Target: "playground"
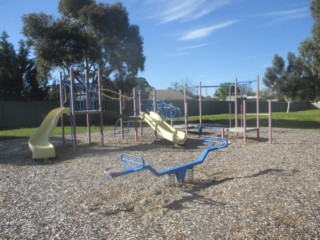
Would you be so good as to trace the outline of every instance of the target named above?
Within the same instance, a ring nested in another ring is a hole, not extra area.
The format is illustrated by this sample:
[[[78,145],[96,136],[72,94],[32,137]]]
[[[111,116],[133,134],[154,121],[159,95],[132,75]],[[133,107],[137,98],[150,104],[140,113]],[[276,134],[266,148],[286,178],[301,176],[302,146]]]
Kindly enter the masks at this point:
[[[52,137],[50,141],[55,147],[57,159],[34,162],[25,139],[0,141],[0,173],[0,207],[1,215],[0,239],[7,239],[190,239],[316,239],[320,237],[319,146],[320,130],[274,128],[272,145],[268,141],[268,127],[260,127],[260,139],[256,138],[256,132],[248,132],[246,141],[232,133],[227,136],[231,144],[227,147],[209,153],[203,163],[194,167],[193,183],[177,183],[173,186],[167,186],[167,176],[158,177],[147,170],[107,180],[104,171],[108,167],[122,168],[119,158],[121,153],[125,153],[143,157],[147,163],[157,170],[170,168],[196,160],[207,146],[203,144],[204,137],[210,135],[219,135],[210,129],[203,129],[202,133],[189,133],[185,144],[172,146],[171,142],[160,137],[155,141],[153,129],[148,126],[143,129],[143,136],[135,142],[135,132],[131,131],[122,139],[120,135],[114,136],[113,131],[104,131],[104,145],[100,145],[100,133],[91,133],[91,143],[88,143],[87,134],[77,134],[77,146],[73,148],[70,134],[66,136],[66,145],[61,145],[61,136]]]

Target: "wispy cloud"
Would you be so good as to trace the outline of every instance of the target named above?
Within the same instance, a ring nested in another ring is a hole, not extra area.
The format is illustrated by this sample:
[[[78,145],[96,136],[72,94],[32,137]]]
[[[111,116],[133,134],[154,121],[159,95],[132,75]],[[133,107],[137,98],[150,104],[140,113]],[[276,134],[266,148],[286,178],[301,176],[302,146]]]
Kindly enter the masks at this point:
[[[192,45],[178,48],[173,52],[173,53],[168,56],[171,57],[177,57],[184,56],[192,54],[193,50],[200,48],[202,48],[211,44],[207,43],[203,43],[201,44]]]
[[[180,51],[176,51],[178,52],[175,52],[171,54],[168,56],[169,58],[174,57],[179,57],[189,55],[192,53],[190,52]]]
[[[310,15],[310,10],[307,8],[299,8],[295,9],[287,10],[271,12],[260,14],[256,15],[258,16],[267,17],[274,17],[275,19],[275,21],[284,21],[289,20],[298,19],[306,17]]]
[[[199,48],[201,48],[209,45],[209,43],[204,43],[202,44],[198,44],[189,46],[183,47],[176,49],[179,51],[189,50]]]
[[[238,20],[234,20],[232,21],[228,21],[213,25],[201,28],[196,29],[189,32],[183,35],[179,40],[190,40],[202,38],[206,37],[212,34],[213,32],[218,30],[224,28],[228,27],[238,22]]]
[[[183,20],[185,21],[190,20],[194,20],[206,15],[219,8],[230,3],[232,0],[146,0],[146,3],[155,8],[153,12],[154,16],[160,19],[160,23],[166,23],[178,20]]]

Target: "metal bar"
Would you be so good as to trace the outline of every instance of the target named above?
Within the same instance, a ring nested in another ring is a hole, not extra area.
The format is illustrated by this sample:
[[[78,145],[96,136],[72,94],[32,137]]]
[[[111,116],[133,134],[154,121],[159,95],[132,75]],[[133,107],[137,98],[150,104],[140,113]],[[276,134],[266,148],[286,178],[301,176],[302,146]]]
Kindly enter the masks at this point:
[[[71,112],[71,122],[72,132],[73,148],[77,147],[76,146],[76,125],[75,108],[74,90],[74,72],[72,68],[70,70],[70,94]]]
[[[101,92],[103,87],[101,75],[101,71],[99,68],[98,73],[98,97],[99,105],[100,121],[100,134],[101,138],[100,143],[102,145],[104,145],[104,141],[103,124],[103,113],[102,98],[102,94]]]
[[[245,142],[247,137],[246,134],[246,128],[247,124],[246,119],[246,102],[247,101],[243,100],[243,137]]]
[[[268,126],[268,132],[269,142],[271,145],[272,141],[272,101],[270,100],[268,100],[268,109],[269,113]]]
[[[202,125],[202,92],[201,88],[202,89],[201,85],[201,81],[200,80],[199,87],[199,125]]]

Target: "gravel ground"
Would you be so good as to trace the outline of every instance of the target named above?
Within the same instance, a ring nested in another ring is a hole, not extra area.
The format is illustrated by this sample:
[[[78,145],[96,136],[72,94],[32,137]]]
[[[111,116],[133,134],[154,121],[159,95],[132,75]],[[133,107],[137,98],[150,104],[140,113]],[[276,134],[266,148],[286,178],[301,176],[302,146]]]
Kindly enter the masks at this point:
[[[167,186],[165,177],[158,178],[145,171],[109,180],[104,177],[105,167],[120,167],[119,154],[124,152],[144,157],[147,163],[159,170],[197,159],[204,148],[202,141],[204,135],[190,134],[185,146],[173,146],[164,139],[153,140],[153,132],[146,128],[142,139],[136,142],[133,131],[122,140],[118,136],[114,138],[110,132],[105,132],[105,146],[101,146],[96,143],[86,144],[86,135],[79,135],[79,142],[77,148],[73,149],[70,143],[62,146],[59,138],[52,138],[58,158],[50,161],[34,162],[27,144],[27,139],[0,141],[0,239],[320,239],[320,163],[319,148],[320,130],[285,129],[273,128],[274,142],[270,145],[267,140],[267,129],[261,128],[261,138],[258,142],[250,132],[247,143],[233,135],[228,136],[231,143],[230,147],[210,153],[204,163],[194,168],[194,183],[178,184],[172,187]],[[99,135],[93,135],[93,140],[99,143]]]

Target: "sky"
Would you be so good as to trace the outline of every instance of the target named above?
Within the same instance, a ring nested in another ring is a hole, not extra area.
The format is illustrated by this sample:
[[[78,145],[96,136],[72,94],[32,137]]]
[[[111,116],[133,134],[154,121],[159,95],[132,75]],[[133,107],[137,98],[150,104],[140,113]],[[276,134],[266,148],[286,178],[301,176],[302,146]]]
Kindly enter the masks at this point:
[[[167,89],[175,82],[182,83],[187,82],[192,85],[199,85],[200,81],[202,85],[215,86],[225,82],[233,82],[236,78],[240,81],[254,80],[259,76],[262,81],[266,68],[272,65],[273,55],[278,54],[286,59],[287,53],[292,52],[298,54],[298,48],[303,40],[311,37],[311,30],[314,22],[311,16],[310,7],[311,0],[177,0],[123,0],[122,2],[129,14],[130,24],[138,25],[144,42],[145,68],[144,72],[139,72],[139,76],[146,78],[150,85],[158,89]],[[44,12],[58,18],[58,0],[0,0],[0,31],[6,31],[9,36],[9,42],[15,45],[16,51],[20,39],[24,39],[22,32],[22,22],[21,18],[24,14]],[[112,4],[116,0],[96,0],[100,2]]]

